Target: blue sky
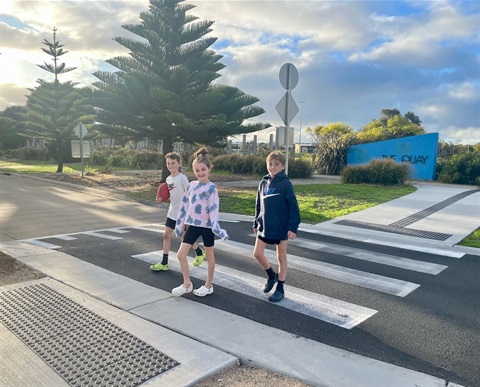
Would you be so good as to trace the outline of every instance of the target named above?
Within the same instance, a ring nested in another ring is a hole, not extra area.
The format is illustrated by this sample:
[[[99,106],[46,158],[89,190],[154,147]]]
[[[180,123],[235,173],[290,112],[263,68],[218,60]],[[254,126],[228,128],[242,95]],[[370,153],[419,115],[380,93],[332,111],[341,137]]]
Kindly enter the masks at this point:
[[[234,86],[260,99],[259,105],[267,111],[257,120],[277,126],[283,125],[275,107],[285,92],[278,80],[279,70],[284,63],[293,63],[299,71],[299,84],[291,93],[301,110],[290,122],[297,132],[294,141],[298,141],[300,121],[302,125],[302,139],[305,143],[311,139],[304,129],[334,122],[343,122],[358,130],[381,115],[379,110],[397,108],[403,114],[411,111],[420,117],[427,132],[439,132],[441,140],[466,144],[480,143],[480,1],[300,1],[198,0],[185,2],[197,6],[188,13],[202,20],[214,20],[212,35],[219,38],[213,47],[223,57],[222,61],[226,66],[218,82]],[[58,38],[69,52],[61,58],[67,65],[78,69],[61,77],[61,81],[72,80],[87,86],[96,80],[91,74],[99,69],[113,70],[103,61],[118,55],[127,55],[126,50],[111,39],[117,36],[130,37],[121,25],[139,22],[138,14],[148,10],[148,0],[113,1],[105,0],[77,1],[43,1],[3,0],[0,5],[1,73],[0,111],[11,105],[25,104],[25,96],[39,78],[48,80],[51,75],[36,66],[51,59],[41,50],[44,38],[52,42],[52,27],[58,28]],[[260,140],[268,140],[272,127],[258,133]]]

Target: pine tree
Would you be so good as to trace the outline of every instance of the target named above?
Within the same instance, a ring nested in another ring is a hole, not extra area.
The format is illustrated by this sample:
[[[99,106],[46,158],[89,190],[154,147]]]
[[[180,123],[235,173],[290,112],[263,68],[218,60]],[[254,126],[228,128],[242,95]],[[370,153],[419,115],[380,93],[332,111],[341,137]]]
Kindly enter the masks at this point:
[[[59,57],[69,52],[64,51],[56,36],[57,28],[53,29],[53,43],[46,40],[42,41],[48,48],[41,49],[53,58],[53,64],[44,63],[38,66],[54,75],[54,81],[50,82],[40,79],[36,82],[40,84],[36,88],[28,89],[31,93],[27,98],[27,104],[28,134],[33,137],[45,139],[50,149],[54,150],[58,164],[56,172],[62,172],[68,143],[74,136],[73,128],[81,121],[86,124],[93,121],[93,108],[86,102],[85,93],[74,87],[78,84],[68,81],[62,84],[58,79],[59,75],[75,70],[75,67],[66,67],[64,63],[58,63]]]
[[[222,57],[209,48],[217,39],[205,36],[211,32],[212,21],[197,21],[197,17],[187,14],[195,5],[182,4],[184,0],[150,0],[149,11],[140,13],[141,24],[122,26],[141,39],[115,37],[115,41],[130,50],[130,56],[113,58],[106,61],[119,70],[113,73],[100,71],[93,74],[101,81],[94,84],[98,89],[94,104],[99,109],[98,119],[103,125],[99,127],[105,132],[116,132],[134,139],[147,138],[162,142],[164,153],[171,151],[175,141],[218,146],[225,142],[228,136],[260,130],[263,124],[243,125],[244,120],[261,114],[265,111],[254,104],[259,100],[255,97],[247,95],[235,87],[213,84],[220,76],[219,71],[226,67],[219,61]]]

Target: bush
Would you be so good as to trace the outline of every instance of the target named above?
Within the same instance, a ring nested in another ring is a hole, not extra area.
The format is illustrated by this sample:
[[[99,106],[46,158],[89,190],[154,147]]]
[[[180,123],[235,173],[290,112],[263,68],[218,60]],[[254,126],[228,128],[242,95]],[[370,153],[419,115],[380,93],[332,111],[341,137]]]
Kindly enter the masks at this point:
[[[289,159],[288,172],[289,178],[310,178],[313,173],[313,167],[311,161],[302,157],[301,159],[294,159],[296,160]]]
[[[147,150],[142,150],[140,151],[132,151],[127,158],[128,162],[130,168],[139,169],[161,169],[163,165],[163,155],[157,151]]]
[[[93,152],[90,159],[90,163],[94,165],[104,165],[109,168],[114,167],[122,167],[136,169],[160,169],[163,167],[164,159],[162,154],[156,151],[146,150],[136,151],[138,150],[131,150],[124,148],[114,147],[116,148],[99,148]]]
[[[128,154],[125,154],[125,152],[117,152],[109,155],[107,161],[106,166],[109,167],[128,167],[129,165],[129,158]]]
[[[90,162],[94,165],[98,165],[102,166],[107,165],[108,159],[110,155],[114,152],[114,148],[107,148],[104,147],[96,149],[92,152],[90,159]]]
[[[212,158],[212,163],[216,170],[221,170],[229,172],[233,174],[254,175],[265,175],[268,173],[265,161],[266,157],[253,155],[244,156],[237,154],[233,154],[229,155],[223,155]],[[289,159],[289,178],[308,178],[312,176],[313,170],[310,162],[302,159],[298,160]]]
[[[480,185],[480,152],[476,151],[472,152],[455,155],[450,158],[445,158],[438,161],[437,166],[437,179],[444,183],[461,184]]]
[[[393,160],[389,159],[373,159],[366,165],[357,165],[345,167],[341,172],[342,182],[349,184],[369,184],[392,185],[404,185],[410,174],[410,165],[406,163],[397,163]]]
[[[24,147],[20,148],[7,150],[3,152],[3,157],[20,160],[30,160],[49,161],[49,153],[48,149],[44,147],[40,148],[34,147]]]

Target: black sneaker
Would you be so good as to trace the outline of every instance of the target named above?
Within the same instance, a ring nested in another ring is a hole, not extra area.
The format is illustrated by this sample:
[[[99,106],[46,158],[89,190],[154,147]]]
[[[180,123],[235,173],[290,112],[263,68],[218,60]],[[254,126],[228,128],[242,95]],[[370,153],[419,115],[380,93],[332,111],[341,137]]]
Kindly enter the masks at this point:
[[[281,301],[284,297],[284,293],[277,290],[272,294],[272,295],[268,297],[268,301],[273,302],[277,302]]]
[[[269,278],[266,283],[265,283],[263,288],[263,292],[266,293],[270,292],[275,284],[278,280],[278,275],[276,272],[275,275],[273,279],[271,279]]]

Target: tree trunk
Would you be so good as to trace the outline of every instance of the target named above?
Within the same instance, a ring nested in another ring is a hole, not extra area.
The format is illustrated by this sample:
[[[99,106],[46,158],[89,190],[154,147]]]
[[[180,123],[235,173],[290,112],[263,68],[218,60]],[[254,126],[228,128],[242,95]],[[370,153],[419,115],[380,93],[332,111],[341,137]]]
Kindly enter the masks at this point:
[[[65,147],[65,144],[63,140],[59,140],[61,141],[58,141],[57,150],[57,160],[58,164],[56,173],[62,173],[63,171]]]
[[[163,156],[173,151],[173,143],[172,134],[170,133],[166,133],[163,139],[162,144],[162,148]],[[170,173],[166,167],[164,162],[163,164],[161,182],[165,182]]]

